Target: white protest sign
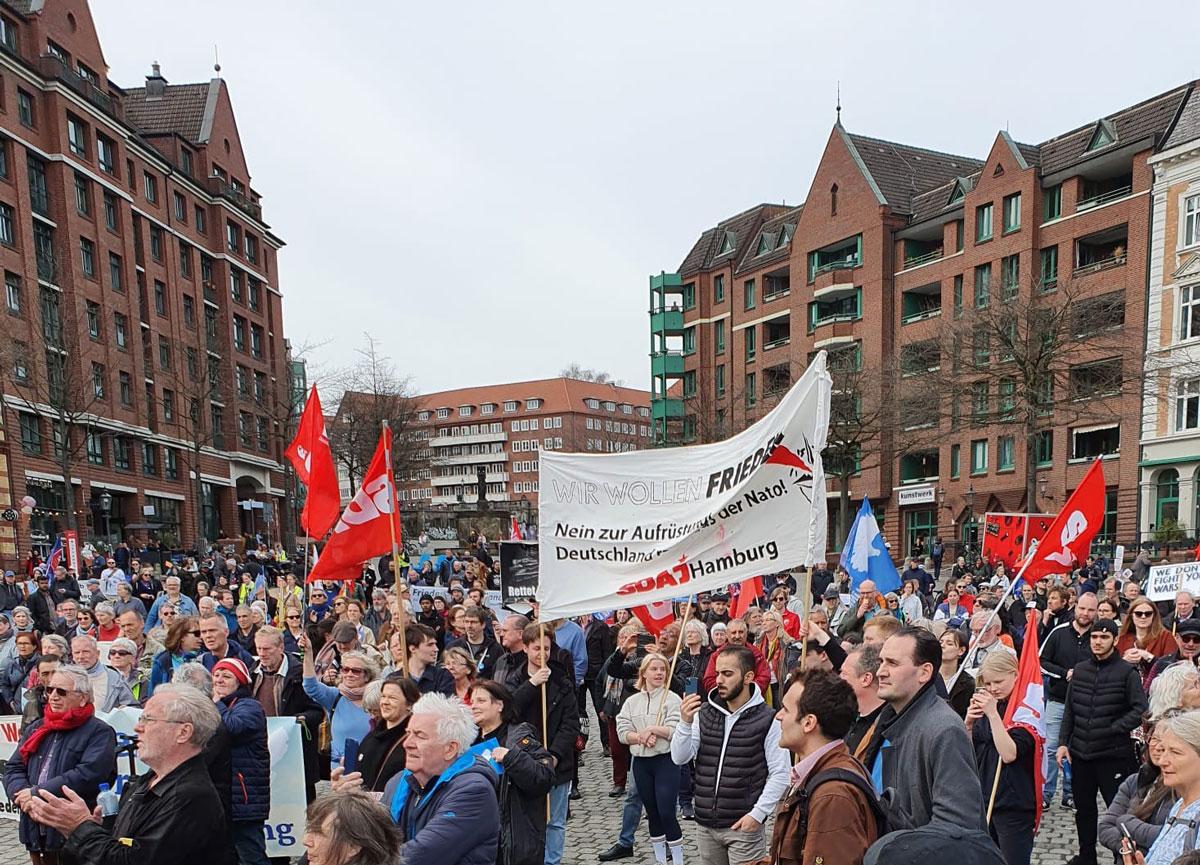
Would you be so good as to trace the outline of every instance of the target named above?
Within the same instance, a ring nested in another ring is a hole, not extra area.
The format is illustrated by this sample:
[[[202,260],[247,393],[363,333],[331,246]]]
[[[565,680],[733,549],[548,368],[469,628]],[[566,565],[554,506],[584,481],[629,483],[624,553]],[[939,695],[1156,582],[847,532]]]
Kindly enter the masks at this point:
[[[1194,594],[1200,594],[1200,562],[1181,562],[1183,563],[1153,566],[1150,570],[1143,594],[1152,601],[1173,600],[1178,591],[1185,590]]]
[[[821,453],[827,437],[831,382],[823,351],[771,412],[743,432],[723,442],[689,447],[599,455],[545,451],[540,455],[539,536],[541,545],[537,596],[545,618],[581,615],[601,610],[640,605],[715,588],[758,575],[823,560],[826,537],[826,495]]]

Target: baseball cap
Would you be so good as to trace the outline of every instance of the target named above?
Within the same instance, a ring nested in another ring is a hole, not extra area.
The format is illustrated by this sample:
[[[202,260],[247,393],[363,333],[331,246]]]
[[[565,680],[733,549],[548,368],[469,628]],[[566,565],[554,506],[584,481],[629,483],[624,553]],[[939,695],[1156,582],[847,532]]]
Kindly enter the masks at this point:
[[[347,643],[351,642],[357,638],[357,631],[356,627],[352,622],[346,621],[341,621],[336,624],[332,630],[331,637],[335,643]]]
[[[824,590],[823,597],[825,599],[835,599],[840,597],[840,594],[836,586],[831,585]]]
[[[1093,624],[1091,630],[1093,633],[1099,630],[1103,630],[1115,637],[1119,634],[1119,624],[1114,620],[1108,620],[1098,619]]]
[[[1195,634],[1200,634],[1200,619],[1190,618],[1179,621],[1175,627],[1176,634],[1182,634],[1186,633]]]
[[[717,592],[710,595],[710,601],[715,602],[723,602],[727,603],[729,600],[729,595],[725,593],[721,592]]]

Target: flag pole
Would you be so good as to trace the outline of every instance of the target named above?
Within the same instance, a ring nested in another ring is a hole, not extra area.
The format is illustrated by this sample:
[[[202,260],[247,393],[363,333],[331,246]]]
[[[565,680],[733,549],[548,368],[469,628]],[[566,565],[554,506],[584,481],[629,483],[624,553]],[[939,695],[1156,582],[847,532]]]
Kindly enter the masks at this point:
[[[666,694],[670,689],[680,652],[685,640],[685,631],[691,615],[694,595],[689,595],[687,607],[681,625],[680,632],[668,671],[667,678],[665,682],[656,721],[655,726],[661,726],[665,708]]]
[[[548,735],[547,683],[543,683],[540,688],[541,696],[541,715],[543,738],[543,746],[546,747],[549,740]],[[539,606],[538,614],[539,642],[539,652],[545,642],[545,627]],[[551,818],[551,806],[550,793],[546,795],[546,817],[548,823]],[[544,667],[549,671],[549,652],[548,649],[542,659]]]
[[[407,627],[405,623],[404,594],[407,587],[400,576],[400,557],[397,524],[399,517],[398,499],[394,476],[389,421],[385,418],[380,422],[384,438],[385,458],[391,498],[392,512],[388,518],[392,548],[392,563],[394,574],[394,585],[397,595],[397,612],[402,635],[400,644],[401,662],[401,669],[406,677],[411,677],[408,661],[407,638]]]
[[[801,596],[803,607],[803,615],[802,622],[806,630],[809,621],[809,617],[812,605],[811,588],[811,567],[805,567],[804,587]],[[800,669],[804,672],[809,640],[806,634],[802,645],[801,650]]]
[[[963,663],[946,684],[947,694],[952,690],[958,678],[966,667],[966,660],[977,647],[982,635],[987,632],[1002,606],[1002,601],[993,608],[980,631],[971,639],[967,651],[963,657]],[[1029,558],[1014,578],[1005,582],[1004,587],[1004,595],[1006,596],[1016,582],[1021,579],[1028,565],[1034,557]]]
[[[997,795],[1000,778],[1001,770],[1003,766],[1003,760],[997,753],[998,759],[997,766],[992,786],[986,814],[985,827],[991,823],[994,805]]]

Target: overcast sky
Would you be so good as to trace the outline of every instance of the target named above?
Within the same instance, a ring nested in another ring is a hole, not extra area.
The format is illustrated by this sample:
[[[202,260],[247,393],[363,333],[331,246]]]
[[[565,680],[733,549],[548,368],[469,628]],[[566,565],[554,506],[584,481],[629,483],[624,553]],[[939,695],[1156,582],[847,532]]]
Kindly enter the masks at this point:
[[[216,0],[210,2],[91,0],[113,81],[138,87],[154,59],[172,84],[210,79],[216,43],[256,189],[263,197],[265,219],[288,244],[279,256],[286,334],[320,369],[349,364],[368,330],[421,391],[555,375],[572,360],[645,388],[648,382],[648,275],[676,267],[703,229],[760,201],[802,202],[834,118],[836,82],[841,81],[844,125],[851,131],[983,158],[999,128],[1034,143],[1199,76],[1200,55],[1162,37],[1161,26],[1196,21],[1194,3],[1028,3],[1002,7],[955,3],[860,4],[684,2],[336,2]]]

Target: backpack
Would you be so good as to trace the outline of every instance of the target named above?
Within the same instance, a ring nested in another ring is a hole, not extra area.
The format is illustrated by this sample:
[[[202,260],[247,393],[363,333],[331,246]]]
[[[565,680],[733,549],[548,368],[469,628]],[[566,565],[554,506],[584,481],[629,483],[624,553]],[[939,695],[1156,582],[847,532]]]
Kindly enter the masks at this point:
[[[798,821],[803,837],[807,838],[808,803],[815,789],[825,782],[838,781],[848,783],[863,793],[876,822],[877,838],[881,838],[889,832],[888,820],[879,802],[879,797],[870,781],[862,775],[847,769],[831,768],[817,773],[808,779],[797,795],[798,813]]]

